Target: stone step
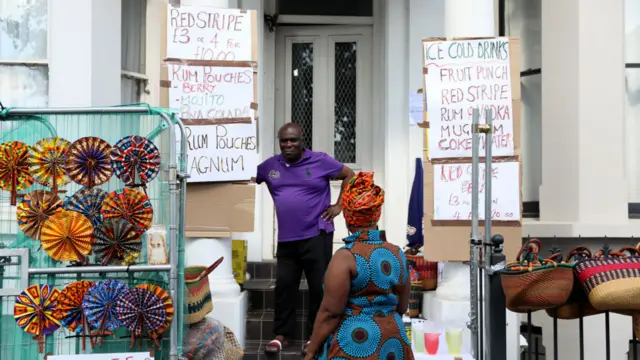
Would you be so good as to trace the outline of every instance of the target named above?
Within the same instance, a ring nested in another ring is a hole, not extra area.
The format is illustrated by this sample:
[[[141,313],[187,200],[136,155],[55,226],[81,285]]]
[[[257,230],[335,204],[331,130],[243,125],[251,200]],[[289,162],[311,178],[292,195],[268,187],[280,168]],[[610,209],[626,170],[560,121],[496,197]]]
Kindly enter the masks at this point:
[[[249,293],[249,311],[261,311],[265,310],[270,311],[274,310],[275,302],[275,295],[274,291],[275,287],[275,280],[267,279],[253,279],[245,282],[244,287]],[[296,311],[301,314],[306,312],[308,310],[309,302],[309,295],[307,282],[302,279],[299,289],[296,294]]]
[[[274,336],[273,331],[273,323],[274,313],[271,311],[266,311],[254,312],[250,311],[247,315],[246,322],[246,326],[245,341],[268,341],[272,340]],[[301,341],[306,339],[304,330],[306,319],[306,315],[298,314],[296,318],[295,330],[291,340],[294,341]]]
[[[266,340],[264,341],[247,341],[245,347],[243,359],[250,360],[298,360],[302,359],[301,353],[303,342],[299,341],[291,342],[289,346],[284,348],[280,354],[276,355],[267,355],[264,351],[264,346],[271,340]]]

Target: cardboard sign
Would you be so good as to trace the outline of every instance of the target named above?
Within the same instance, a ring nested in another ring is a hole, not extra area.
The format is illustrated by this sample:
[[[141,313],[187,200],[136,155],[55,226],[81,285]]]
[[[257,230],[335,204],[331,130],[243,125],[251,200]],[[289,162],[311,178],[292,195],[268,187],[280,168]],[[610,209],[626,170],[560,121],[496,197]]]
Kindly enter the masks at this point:
[[[511,82],[510,49],[508,37],[507,38],[479,39],[423,42],[424,67],[426,90],[426,103],[430,113],[429,142],[430,159],[455,158],[467,158],[472,156],[472,110],[477,107],[480,111],[480,123],[487,122],[484,118],[486,109],[492,109],[494,130],[493,143],[493,156],[513,156],[515,152]],[[485,150],[481,147],[481,157]]]
[[[493,149],[494,165],[500,175],[493,179],[492,233],[504,235],[504,252],[508,260],[514,260],[522,243],[521,214],[522,165],[520,161],[520,126],[521,98],[519,69],[520,59],[520,43],[518,38],[429,38],[423,40],[424,92],[429,112],[424,164],[424,252],[430,261],[468,261],[471,223],[469,215],[471,205],[470,174],[457,166],[464,165],[471,166],[471,117],[467,107],[471,105],[481,107],[481,122],[485,122],[483,108],[499,106],[501,113],[494,108],[494,144]],[[469,97],[469,89],[483,85],[491,87],[494,95],[493,100],[481,102]],[[480,219],[484,219],[484,198],[480,196]],[[442,145],[451,142],[464,145],[449,149]],[[451,176],[441,179],[442,171],[452,171]],[[480,165],[482,187],[485,167]],[[481,221],[479,230],[482,235],[485,230]],[[450,119],[445,115],[453,113],[457,114]],[[458,97],[459,91],[450,89],[462,89],[462,96]],[[457,81],[458,70],[462,77]],[[484,156],[484,150],[481,146],[480,153]],[[503,111],[508,108],[508,115]]]
[[[252,34],[255,30],[250,13],[246,10],[219,8],[204,6],[177,6],[169,4],[167,20],[167,57],[171,58],[228,61],[252,61]]]
[[[434,205],[433,220],[472,220],[471,206],[472,198],[472,175],[470,163],[455,163],[451,164],[434,164],[433,179]],[[491,219],[495,221],[519,221],[521,205],[520,200],[520,167],[518,162],[493,163],[492,174],[492,210]],[[479,220],[485,220],[484,206],[485,196],[484,180],[485,176],[485,164],[480,164],[479,168],[480,174],[479,199]]]

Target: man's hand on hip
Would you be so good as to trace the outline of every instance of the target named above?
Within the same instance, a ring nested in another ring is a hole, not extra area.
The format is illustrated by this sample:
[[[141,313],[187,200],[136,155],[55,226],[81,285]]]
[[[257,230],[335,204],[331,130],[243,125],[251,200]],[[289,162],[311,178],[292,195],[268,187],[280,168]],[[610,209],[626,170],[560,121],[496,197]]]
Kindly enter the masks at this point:
[[[332,221],[335,217],[341,213],[342,209],[341,205],[337,204],[329,206],[321,215],[321,218],[326,221],[328,222]]]

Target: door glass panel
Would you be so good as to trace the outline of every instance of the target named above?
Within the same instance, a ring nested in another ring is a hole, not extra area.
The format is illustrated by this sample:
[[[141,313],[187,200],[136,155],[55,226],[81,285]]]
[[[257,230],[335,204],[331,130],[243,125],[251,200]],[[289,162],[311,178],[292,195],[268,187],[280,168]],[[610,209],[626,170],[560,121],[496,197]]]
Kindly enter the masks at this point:
[[[291,117],[290,121],[301,126],[305,140],[305,146],[312,150],[312,139],[313,131],[312,127],[313,119],[313,70],[314,66],[313,61],[313,43],[292,43],[291,60],[292,65],[291,69],[292,73],[291,80]]]
[[[337,42],[335,45],[335,51],[334,112],[335,123],[334,124],[334,156],[339,162],[352,164],[356,162],[356,115],[357,104],[356,100],[357,54],[357,42]]]

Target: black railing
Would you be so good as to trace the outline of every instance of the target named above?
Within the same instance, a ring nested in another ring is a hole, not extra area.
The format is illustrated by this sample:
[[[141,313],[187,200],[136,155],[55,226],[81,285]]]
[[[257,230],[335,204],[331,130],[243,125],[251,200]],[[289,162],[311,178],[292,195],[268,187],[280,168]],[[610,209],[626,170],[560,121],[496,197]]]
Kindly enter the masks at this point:
[[[560,321],[566,321],[577,320],[578,341],[574,344],[567,344],[564,339],[562,343],[563,347],[570,346],[576,355],[572,359],[585,360],[585,317],[600,315],[604,315],[604,340],[597,345],[604,347],[605,355],[604,360],[612,360],[612,349],[611,313],[618,313],[622,315],[630,315],[632,311],[598,311],[589,306],[580,305],[575,307],[576,311],[572,316],[560,315],[557,308],[536,311],[545,311],[552,320],[551,334],[543,333],[543,328],[533,323],[533,311],[526,311],[526,321],[521,324],[519,333],[527,340],[527,347],[519,353],[519,360],[560,360],[559,348],[560,344],[559,339],[560,333],[558,325]],[[488,309],[489,313],[484,315],[484,319],[493,323],[486,326],[490,329],[487,340],[490,344],[490,351],[486,354],[481,350],[476,359],[481,360],[499,360],[506,359],[506,327],[505,322],[506,300],[501,281],[500,271],[490,272],[490,293],[488,297],[491,305]],[[623,334],[617,333],[613,335],[617,338],[630,336],[629,345],[626,360],[640,360],[640,342],[635,339],[635,328],[632,320],[632,327],[629,334]],[[546,350],[542,343],[543,337],[552,336],[552,349]],[[496,262],[492,261],[493,266],[505,260],[500,252],[495,252],[489,256],[495,257]],[[602,249],[605,259],[610,251],[609,246],[605,245]],[[501,238],[501,235],[494,235],[492,241],[496,247],[496,238]],[[558,253],[561,251],[556,247],[552,247],[551,253]],[[496,331],[500,323],[505,331]],[[480,327],[485,326],[480,322]]]

